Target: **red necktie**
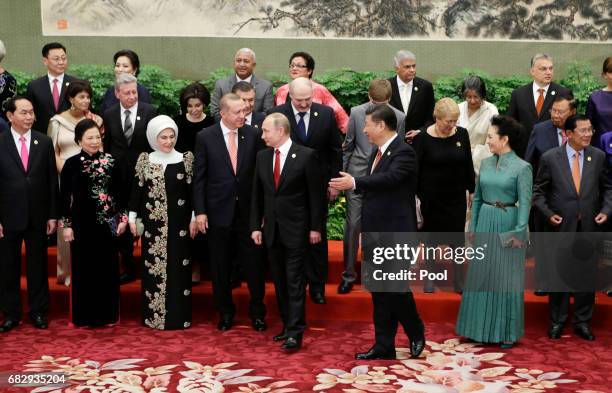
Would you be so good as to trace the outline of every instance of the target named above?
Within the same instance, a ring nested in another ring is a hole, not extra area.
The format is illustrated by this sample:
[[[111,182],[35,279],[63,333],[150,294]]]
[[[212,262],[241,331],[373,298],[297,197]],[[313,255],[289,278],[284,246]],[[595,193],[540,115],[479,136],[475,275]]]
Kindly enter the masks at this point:
[[[21,144],[20,150],[21,160],[25,171],[27,171],[28,167],[29,155],[28,150],[26,145],[26,141],[25,137],[21,136],[19,140]]]
[[[53,84],[52,93],[53,101],[56,113],[59,109],[59,99],[60,97],[58,87],[57,85],[58,81],[57,79],[53,79]]]
[[[274,180],[275,190],[279,189],[278,188],[279,183],[280,179],[280,171],[281,173],[280,164],[281,157],[280,156],[280,151],[279,149],[275,149],[275,155],[274,170],[273,172],[274,176]]]
[[[537,115],[540,116],[541,111],[543,106],[544,100],[544,91],[546,91],[542,88],[540,88],[536,91],[538,91],[539,95],[537,99],[536,106]]]
[[[376,155],[375,159],[372,166],[371,172],[372,174],[378,164],[382,156],[382,153],[380,148],[379,148]]]

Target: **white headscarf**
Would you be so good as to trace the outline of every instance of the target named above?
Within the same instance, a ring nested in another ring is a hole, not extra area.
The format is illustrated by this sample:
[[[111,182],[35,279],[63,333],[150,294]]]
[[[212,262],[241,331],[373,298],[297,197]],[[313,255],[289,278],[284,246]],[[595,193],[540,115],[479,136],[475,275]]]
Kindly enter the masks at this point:
[[[165,115],[159,115],[149,121],[146,132],[148,142],[155,151],[150,154],[149,159],[151,163],[161,164],[165,167],[166,165],[180,162],[183,158],[182,154],[173,149],[170,153],[161,152],[157,143],[157,138],[161,132],[167,129],[172,129],[174,132],[176,137],[178,137],[178,128],[173,119]]]

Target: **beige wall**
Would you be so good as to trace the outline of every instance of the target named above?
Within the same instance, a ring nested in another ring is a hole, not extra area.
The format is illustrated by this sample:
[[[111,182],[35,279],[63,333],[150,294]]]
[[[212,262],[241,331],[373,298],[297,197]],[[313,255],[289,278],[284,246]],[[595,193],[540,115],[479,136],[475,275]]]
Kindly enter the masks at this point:
[[[582,43],[526,42],[389,40],[345,40],[323,39],[319,40],[277,39],[151,37],[43,37],[41,31],[40,0],[0,0],[0,38],[6,45],[8,53],[2,65],[9,70],[18,70],[40,74],[45,71],[41,63],[40,49],[45,42],[60,41],[68,48],[70,63],[78,64],[111,64],[114,52],[119,49],[128,48],[135,50],[140,56],[142,64],[156,64],[169,70],[175,78],[196,79],[206,78],[209,72],[221,66],[230,66],[235,49],[242,47],[251,47],[256,51],[258,59],[258,73],[265,74],[269,72],[286,73],[288,58],[291,53],[298,50],[305,50],[313,55],[317,63],[315,73],[346,66],[361,71],[379,71],[392,69],[392,53],[401,48],[411,49],[417,56],[419,76],[435,80],[437,76],[453,74],[464,68],[478,68],[495,75],[527,74],[530,55],[540,51],[546,52],[555,57],[558,72],[563,72],[564,64],[573,59],[583,59],[592,61],[594,72],[598,73],[604,58],[612,55],[612,44]]]

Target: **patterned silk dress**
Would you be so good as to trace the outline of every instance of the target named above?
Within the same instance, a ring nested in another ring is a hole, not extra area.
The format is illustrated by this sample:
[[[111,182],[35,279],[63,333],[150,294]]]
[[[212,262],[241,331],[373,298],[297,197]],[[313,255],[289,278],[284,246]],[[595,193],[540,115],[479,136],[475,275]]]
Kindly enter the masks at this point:
[[[191,264],[189,252],[189,228],[192,212],[191,202],[192,198],[193,156],[191,152],[183,153],[183,160],[175,164],[168,164],[165,168],[160,164],[150,163],[148,153],[141,153],[136,165],[136,176],[129,206],[131,211],[135,211],[143,221],[144,229],[141,240],[143,265],[142,282],[142,321],[145,326],[160,330],[188,328],[191,324]]]

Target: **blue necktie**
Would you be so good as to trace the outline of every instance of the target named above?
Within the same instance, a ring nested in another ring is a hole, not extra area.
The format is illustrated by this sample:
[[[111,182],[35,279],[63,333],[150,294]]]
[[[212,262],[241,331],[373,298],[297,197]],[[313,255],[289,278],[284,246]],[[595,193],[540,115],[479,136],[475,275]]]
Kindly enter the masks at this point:
[[[298,135],[300,139],[303,143],[305,143],[307,138],[305,121],[304,120],[304,116],[308,113],[306,112],[298,112],[299,117],[300,115],[300,120],[298,121],[297,126]]]

